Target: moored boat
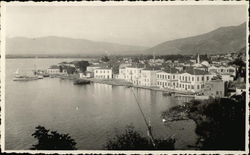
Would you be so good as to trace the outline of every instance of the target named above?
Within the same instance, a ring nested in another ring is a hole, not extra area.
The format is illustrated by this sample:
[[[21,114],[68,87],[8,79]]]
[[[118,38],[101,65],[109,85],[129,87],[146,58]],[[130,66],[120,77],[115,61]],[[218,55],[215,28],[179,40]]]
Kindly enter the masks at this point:
[[[17,71],[15,73],[15,78],[14,76],[13,81],[28,81],[40,79],[36,76],[21,75],[19,73],[19,69],[17,69]]]
[[[76,80],[75,80],[73,84],[75,85],[79,85],[90,84],[91,81],[89,80],[82,79],[78,79]]]

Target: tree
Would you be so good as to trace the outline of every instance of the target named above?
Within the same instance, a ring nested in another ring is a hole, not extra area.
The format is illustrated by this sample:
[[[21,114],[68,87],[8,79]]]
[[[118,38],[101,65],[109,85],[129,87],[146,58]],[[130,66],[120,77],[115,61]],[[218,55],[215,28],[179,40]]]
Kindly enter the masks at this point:
[[[179,115],[177,120],[176,118],[172,121],[185,119],[187,117],[192,120],[196,123],[196,127],[195,131],[199,138],[197,142],[197,148],[204,150],[244,150],[245,144],[245,92],[241,95],[235,96],[232,98],[226,98],[212,99],[205,101],[200,101],[194,100],[188,103],[173,108],[178,110],[178,113],[182,112],[185,115]],[[171,118],[176,116],[176,111],[171,108],[167,112],[163,113],[163,117],[167,118]]]
[[[85,72],[87,67],[88,65],[89,67],[89,62],[87,61],[78,61],[74,63],[74,64],[77,69],[78,67],[81,72]]]
[[[61,134],[56,131],[50,131],[44,127],[42,126],[37,126],[36,129],[36,131],[31,135],[38,140],[38,143],[34,145],[33,144],[31,150],[76,150],[76,142],[67,134]]]
[[[105,149],[112,150],[153,150],[157,149],[166,150],[173,150],[175,141],[174,139],[168,138],[163,140],[161,139],[155,139],[156,146],[154,147],[151,142],[148,138],[144,137],[138,132],[134,130],[134,126],[130,125],[128,125],[125,129],[125,131],[121,134],[117,134],[113,139],[109,139],[104,147]]]
[[[108,62],[110,59],[109,60],[108,56],[103,56],[101,59],[101,61],[106,62]]]

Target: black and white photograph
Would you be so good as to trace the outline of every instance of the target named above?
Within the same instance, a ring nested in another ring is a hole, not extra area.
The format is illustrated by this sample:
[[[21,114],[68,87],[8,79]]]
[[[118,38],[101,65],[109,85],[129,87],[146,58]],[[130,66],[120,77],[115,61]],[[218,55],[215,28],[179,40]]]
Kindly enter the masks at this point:
[[[200,153],[219,153],[217,152],[244,154],[249,153],[249,107],[248,34],[248,13],[249,5],[247,1],[229,2],[173,2],[25,2],[1,2],[1,152],[50,153],[64,152],[69,153],[93,152],[104,153],[129,153],[137,151],[137,153],[183,153],[187,152]]]

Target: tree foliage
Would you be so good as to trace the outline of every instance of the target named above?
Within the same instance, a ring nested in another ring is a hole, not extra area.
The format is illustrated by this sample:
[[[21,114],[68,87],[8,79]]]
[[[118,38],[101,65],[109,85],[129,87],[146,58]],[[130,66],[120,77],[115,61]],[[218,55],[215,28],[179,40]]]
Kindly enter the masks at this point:
[[[38,140],[38,143],[34,145],[33,144],[31,150],[76,150],[76,142],[67,134],[61,134],[56,131],[51,131],[42,126],[37,126],[35,132],[31,135]]]
[[[77,61],[74,63],[75,67],[79,69],[81,72],[85,72],[87,67],[88,65],[89,67],[89,62],[87,61],[82,61],[84,60],[80,61]]]
[[[244,150],[245,142],[245,92],[241,95],[235,96],[231,98],[226,98],[212,99],[205,101],[200,101],[194,100],[190,102],[183,105],[180,105],[174,108],[186,113],[186,115],[180,116],[180,121],[183,116],[188,118],[194,120],[197,126],[195,130],[196,134],[200,137],[197,143],[197,147],[204,150]],[[171,109],[164,113],[163,112],[163,117],[170,117],[176,113]]]
[[[109,139],[104,147],[109,150],[152,150],[156,149],[167,150],[173,150],[175,141],[174,139],[168,138],[163,140],[161,139],[155,139],[156,146],[154,147],[151,142],[147,137],[143,137],[140,133],[136,131],[132,125],[130,125],[126,127],[124,132],[121,134],[117,134],[113,139]]]
[[[103,56],[101,59],[101,61],[106,62],[108,62],[110,59],[109,60],[108,56]]]

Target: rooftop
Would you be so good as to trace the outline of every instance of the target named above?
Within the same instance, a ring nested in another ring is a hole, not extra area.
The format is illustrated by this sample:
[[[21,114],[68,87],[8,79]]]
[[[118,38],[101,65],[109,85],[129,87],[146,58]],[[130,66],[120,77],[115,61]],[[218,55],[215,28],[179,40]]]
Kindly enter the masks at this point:
[[[50,69],[60,69],[60,67],[56,65],[53,65],[48,68]]]
[[[182,72],[187,73],[194,75],[205,75],[209,74],[209,72],[202,70],[190,68],[189,68],[184,71]]]

